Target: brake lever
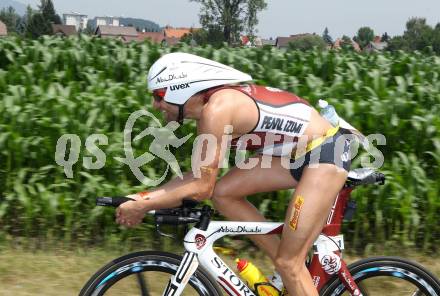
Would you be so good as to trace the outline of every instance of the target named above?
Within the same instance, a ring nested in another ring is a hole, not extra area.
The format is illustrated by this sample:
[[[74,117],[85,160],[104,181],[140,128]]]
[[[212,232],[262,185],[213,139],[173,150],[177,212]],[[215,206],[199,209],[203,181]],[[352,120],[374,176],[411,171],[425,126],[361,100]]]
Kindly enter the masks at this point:
[[[158,224],[156,224],[156,230],[159,234],[160,235],[165,237],[172,238],[174,239],[176,237],[170,234],[167,234],[161,231],[160,229],[160,225]]]

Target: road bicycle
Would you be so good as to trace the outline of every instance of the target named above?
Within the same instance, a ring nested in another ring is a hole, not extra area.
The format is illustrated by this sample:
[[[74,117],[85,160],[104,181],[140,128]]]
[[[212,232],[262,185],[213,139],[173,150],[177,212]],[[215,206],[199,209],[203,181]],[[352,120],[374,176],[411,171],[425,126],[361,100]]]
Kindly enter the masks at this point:
[[[211,221],[213,211],[207,204],[198,209],[195,202],[185,200],[181,207],[161,210],[153,212],[157,229],[162,225],[181,225],[196,224],[186,234],[183,241],[185,251],[183,256],[159,251],[148,251],[132,253],[113,260],[94,274],[80,292],[80,296],[113,295],[140,295],[144,296],[157,295],[197,295],[212,296],[223,295],[222,290],[231,296],[255,296],[254,287],[249,287],[215,252],[213,246],[215,241],[225,236],[238,235],[280,234],[283,228],[283,223],[265,222]],[[315,286],[321,295],[348,295],[359,296],[384,295],[378,288],[385,290],[387,295],[423,295],[440,296],[440,282],[434,275],[418,264],[399,257],[375,257],[361,260],[348,265],[343,260],[344,239],[340,232],[343,219],[354,215],[355,203],[350,200],[350,194],[356,186],[368,184],[384,184],[386,176],[370,169],[361,168],[350,171],[345,186],[339,193],[328,217],[326,224],[314,245],[306,262]],[[130,199],[124,197],[97,197],[97,204],[105,206],[117,206]]]

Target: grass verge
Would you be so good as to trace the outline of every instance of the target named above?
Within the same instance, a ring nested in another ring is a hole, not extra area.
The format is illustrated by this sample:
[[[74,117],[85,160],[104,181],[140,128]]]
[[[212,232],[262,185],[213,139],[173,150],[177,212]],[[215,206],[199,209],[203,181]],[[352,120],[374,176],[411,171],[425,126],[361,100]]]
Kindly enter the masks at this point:
[[[109,261],[115,258],[123,255],[123,253],[110,249],[90,249],[86,251],[83,249],[69,250],[65,249],[57,249],[33,251],[17,248],[5,247],[0,250],[0,286],[2,291],[2,295],[10,296],[47,295],[45,296],[77,295],[82,287],[92,274]],[[408,252],[399,254],[385,254],[400,256],[416,261],[424,266],[436,275],[440,277],[440,257],[432,257],[425,255],[420,255],[414,252]],[[260,254],[258,256],[249,254],[240,254],[243,258],[248,258],[255,264],[261,268],[266,275],[271,274],[271,269],[269,260]],[[226,255],[221,255],[232,268],[234,256]],[[361,257],[345,255],[345,261],[352,262],[359,259]]]

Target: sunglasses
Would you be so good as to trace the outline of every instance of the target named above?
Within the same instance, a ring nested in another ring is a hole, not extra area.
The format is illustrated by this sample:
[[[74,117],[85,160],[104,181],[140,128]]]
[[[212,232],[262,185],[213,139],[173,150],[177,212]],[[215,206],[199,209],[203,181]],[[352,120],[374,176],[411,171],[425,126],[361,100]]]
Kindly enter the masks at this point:
[[[161,89],[159,90],[153,90],[153,97],[155,101],[159,103],[160,102],[164,99],[166,93],[166,89]]]

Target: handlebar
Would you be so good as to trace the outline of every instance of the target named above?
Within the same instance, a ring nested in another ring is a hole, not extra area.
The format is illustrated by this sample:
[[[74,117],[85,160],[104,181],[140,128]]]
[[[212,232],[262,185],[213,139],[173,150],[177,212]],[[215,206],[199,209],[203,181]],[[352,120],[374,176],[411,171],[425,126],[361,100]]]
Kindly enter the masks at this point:
[[[97,197],[96,200],[96,205],[99,206],[105,206],[118,207],[122,204],[128,201],[134,201],[134,199],[123,196],[118,196],[114,197]]]
[[[199,219],[194,217],[184,217],[169,215],[155,215],[155,220],[157,224],[162,225],[180,225],[184,224],[195,223],[199,221]]]
[[[200,222],[201,218],[202,212],[210,212],[211,210],[210,206],[204,206],[202,209],[198,208],[194,208],[200,203],[192,199],[183,199],[182,204],[180,207],[159,210],[147,212],[154,215],[156,225],[181,225]],[[117,196],[113,197],[100,197],[96,198],[96,206],[104,206],[117,207],[124,203],[128,201],[134,201],[134,199],[128,197],[122,196]]]

